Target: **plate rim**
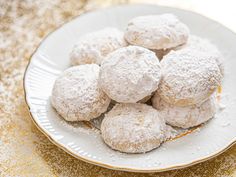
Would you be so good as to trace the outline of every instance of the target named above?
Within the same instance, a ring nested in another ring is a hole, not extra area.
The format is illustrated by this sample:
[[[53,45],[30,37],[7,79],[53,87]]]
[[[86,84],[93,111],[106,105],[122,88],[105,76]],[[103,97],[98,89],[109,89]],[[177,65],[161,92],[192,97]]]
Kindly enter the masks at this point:
[[[216,23],[225,28],[229,31],[235,35],[236,35],[236,33],[232,30],[219,22],[194,11],[188,10],[181,8],[172,7],[168,6],[160,5],[149,3],[133,3],[129,4],[126,4],[114,5],[104,8],[100,8],[92,10],[88,10],[81,14],[74,17],[70,20],[60,25],[46,35],[40,42],[34,50],[30,56],[24,72],[23,79],[23,85],[24,99],[27,106],[28,112],[32,121],[34,124],[50,141],[52,143],[64,151],[77,159],[81,160],[88,163],[102,167],[114,170],[132,172],[145,173],[158,172],[162,172],[172,170],[185,168],[211,159],[221,154],[227,150],[235,144],[236,144],[236,136],[227,144],[223,148],[216,152],[206,156],[202,158],[199,158],[190,162],[171,166],[163,168],[158,168],[147,169],[139,168],[135,168],[120,166],[111,165],[107,163],[103,163],[95,160],[92,160],[75,153],[68,148],[64,145],[60,143],[49,134],[38,124],[30,110],[30,105],[28,102],[27,97],[26,80],[26,76],[30,67],[34,54],[38,51],[38,49],[45,40],[53,33],[68,23],[89,13],[98,11],[102,11],[108,9],[125,7],[130,6],[151,6],[164,7],[172,9],[178,9],[189,13],[193,13],[197,15],[201,16]]]

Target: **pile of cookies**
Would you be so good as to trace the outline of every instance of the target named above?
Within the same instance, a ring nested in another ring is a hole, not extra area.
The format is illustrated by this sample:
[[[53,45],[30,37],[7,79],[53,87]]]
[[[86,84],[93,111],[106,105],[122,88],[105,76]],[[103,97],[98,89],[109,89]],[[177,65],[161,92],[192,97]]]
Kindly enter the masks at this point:
[[[111,27],[87,34],[81,37],[70,53],[72,67],[64,71],[59,78],[56,79],[52,92],[51,101],[52,105],[63,118],[68,121],[88,121],[97,118],[105,112],[105,117],[102,122],[101,127],[101,134],[104,141],[107,145],[113,149],[128,153],[141,153],[146,152],[158,147],[165,139],[167,128],[167,124],[175,127],[186,128],[196,126],[214,117],[216,110],[216,96],[215,91],[221,85],[224,69],[223,71],[222,57],[217,48],[207,40],[196,36],[190,35],[188,27],[175,16],[171,14],[163,14],[161,15],[154,15],[142,16],[131,19],[128,23],[125,33],[115,28]],[[116,104],[110,111],[106,111],[111,103]],[[151,99],[151,105],[145,103]]]

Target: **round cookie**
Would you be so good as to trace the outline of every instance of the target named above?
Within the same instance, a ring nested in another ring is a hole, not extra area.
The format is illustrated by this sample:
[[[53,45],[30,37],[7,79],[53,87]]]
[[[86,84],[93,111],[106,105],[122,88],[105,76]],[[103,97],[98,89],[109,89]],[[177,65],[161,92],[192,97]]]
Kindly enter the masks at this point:
[[[141,153],[146,152],[158,147],[164,141],[165,135],[166,125],[164,119],[160,118],[157,110],[156,110],[150,106],[144,104],[136,103],[131,103],[127,104],[116,104],[111,111],[106,114],[104,119],[102,122],[101,129],[102,137],[106,144],[113,149],[128,153]]]
[[[110,98],[98,87],[98,79],[100,67],[95,64],[87,64],[85,65],[75,66],[68,69],[64,71],[60,77],[56,79],[52,92],[51,101],[52,105],[56,110],[65,120],[70,121],[88,121],[92,119],[97,117],[107,110],[110,102]]]
[[[193,105],[184,107],[172,105],[166,102],[156,93],[152,99],[152,106],[157,109],[161,118],[165,119],[166,123],[171,124],[169,125],[184,128],[188,128],[196,126],[207,121],[212,118],[213,118],[216,112],[216,98],[214,93],[209,99],[204,102],[200,104]]]
[[[128,46],[117,50],[108,55],[103,61],[101,65],[101,69],[99,77],[99,83],[104,92],[112,99],[118,102],[125,103],[134,103],[139,101],[147,96],[151,95],[158,87],[161,76],[160,66],[159,61],[154,52],[151,51],[142,47],[134,46]]]
[[[206,53],[200,52],[196,50],[181,50],[177,51],[172,51],[163,58],[161,62],[162,70],[162,79],[160,83],[158,91],[162,99],[171,104],[182,106],[186,106],[204,102],[216,89],[221,83],[222,76],[220,72],[219,68],[214,58]]]
[[[223,76],[224,74],[223,56],[222,55],[216,46],[212,44],[209,40],[194,35],[190,35],[186,44],[181,45],[176,47],[164,50],[153,50],[156,54],[159,59],[161,59],[166,55],[172,50],[176,51],[179,50],[186,50],[184,49],[191,50],[197,50],[198,52],[202,52],[207,53],[207,54],[212,56],[213,59],[214,57]]]
[[[141,16],[131,19],[128,23],[128,25],[125,34],[125,39],[131,44],[141,46],[150,49],[157,49],[155,50],[172,48],[183,44],[187,42],[189,34],[189,30],[187,26],[180,21],[177,17],[172,14],[164,14],[160,15],[153,15]]]
[[[101,30],[84,35],[86,36],[81,37],[77,43],[74,47],[70,55],[71,64],[74,65],[89,64],[93,63],[100,64],[104,57],[111,52],[117,49],[122,47],[127,46],[127,44],[123,36],[123,32],[115,28],[105,28]]]
[[[186,44],[176,48],[175,50],[178,49],[187,49],[196,50],[207,53],[207,54],[212,56],[216,61],[220,69],[222,75],[224,74],[223,57],[222,55],[216,46],[212,44],[209,40],[193,35],[190,35],[188,42]]]

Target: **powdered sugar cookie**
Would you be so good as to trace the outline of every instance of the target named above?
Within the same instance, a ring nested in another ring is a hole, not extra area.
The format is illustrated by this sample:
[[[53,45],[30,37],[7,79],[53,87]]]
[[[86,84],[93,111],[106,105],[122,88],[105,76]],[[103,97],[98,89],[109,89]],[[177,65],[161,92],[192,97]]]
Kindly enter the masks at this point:
[[[87,121],[97,117],[102,113],[106,111],[110,102],[110,99],[98,86],[99,66],[95,64],[86,64],[88,65],[83,65],[72,67],[64,71],[60,77],[56,79],[52,92],[51,102],[53,106],[57,111],[65,120],[70,121],[80,121],[84,120]]]
[[[118,102],[125,103],[134,103],[152,94],[158,87],[159,82],[161,77],[160,66],[159,61],[153,52],[149,50],[142,47],[134,46],[128,46],[117,50],[108,55],[103,61],[101,65],[101,69],[99,77],[99,83],[104,92],[112,99]]]
[[[158,58],[161,59],[166,55],[172,50],[176,51],[177,50],[181,50],[185,49],[192,50],[197,50],[200,52],[207,52],[209,56],[210,55],[215,59],[220,69],[222,76],[224,72],[223,57],[223,55],[222,55],[217,47],[208,40],[204,38],[198,37],[200,36],[190,35],[188,39],[187,43],[184,44],[173,48],[171,48],[164,50],[163,49],[159,50],[153,50],[153,52],[155,52]]]
[[[132,103],[128,104],[119,104],[115,105],[111,111],[106,114],[101,126],[101,131],[103,139],[107,145],[108,145],[113,149],[118,150],[122,152],[133,153],[141,153],[149,151],[159,146],[163,142],[165,135],[165,131],[166,127],[164,119],[160,118],[157,110],[156,110],[150,106],[144,104],[136,103]]]
[[[204,102],[216,89],[221,83],[222,76],[220,72],[219,68],[215,60],[212,56],[205,53],[189,49],[191,50],[186,50],[172,51],[163,58],[161,62],[162,70],[162,80],[159,86],[159,93],[162,99],[171,104],[174,104],[180,106],[186,106]]]
[[[215,115],[216,111],[216,98],[214,93],[209,99],[204,102],[200,104],[193,105],[184,107],[172,105],[166,102],[156,93],[152,99],[152,103],[153,107],[157,109],[161,118],[165,119],[166,123],[170,124],[170,125],[179,127],[184,128],[189,128],[195,126],[196,126],[207,121],[212,118]]]
[[[212,56],[216,61],[220,69],[222,76],[224,72],[223,60],[223,56],[222,55],[216,46],[212,44],[209,40],[193,35],[190,35],[188,42],[184,45],[178,47],[174,50],[184,49],[199,50],[197,51],[201,52],[199,51],[208,53],[207,54]]]
[[[115,28],[104,28],[104,29],[94,32],[88,34],[82,37],[81,38],[74,47],[70,55],[71,63],[72,65],[89,64],[93,63],[100,64],[104,57],[111,52],[119,48],[126,46],[127,44],[123,36],[123,32],[122,32]]]
[[[188,27],[184,24],[175,16],[171,14],[163,14],[161,15],[151,15],[136,17],[129,21],[125,34],[125,39],[131,44],[140,46],[151,49],[166,49],[175,47],[182,44],[186,43],[189,35],[189,31]]]
[[[196,50],[199,52],[204,52],[212,56],[213,59],[214,57],[220,69],[222,76],[224,73],[223,56],[215,45],[214,45],[208,40],[194,35],[190,35],[186,44],[181,45],[176,47],[164,50],[153,50],[156,54],[159,59],[161,59],[166,55],[172,50],[174,50],[174,51],[186,49],[190,50]]]

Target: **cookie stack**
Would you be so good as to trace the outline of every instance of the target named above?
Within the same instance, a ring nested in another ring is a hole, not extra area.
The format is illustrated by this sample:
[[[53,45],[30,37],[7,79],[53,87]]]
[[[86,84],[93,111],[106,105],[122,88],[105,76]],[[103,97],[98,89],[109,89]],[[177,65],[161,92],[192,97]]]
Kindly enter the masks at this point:
[[[216,111],[216,100],[215,91],[220,86],[223,75],[223,68],[222,57],[217,48],[208,41],[196,36],[190,35],[188,27],[175,16],[171,14],[164,14],[162,15],[152,15],[136,17],[128,22],[125,33],[113,27],[103,29],[99,31],[90,33],[80,38],[72,50],[70,56],[72,67],[63,72],[61,76],[55,81],[52,93],[51,101],[53,106],[60,115],[67,121],[87,121],[99,117],[102,113],[106,113],[101,126],[101,134],[105,143],[113,149],[128,153],[141,153],[146,152],[158,147],[165,139],[167,129],[166,123],[172,126],[187,128],[198,125],[208,120],[213,117]],[[110,111],[106,111],[111,101],[116,104]],[[150,98],[152,105],[145,104]]]

